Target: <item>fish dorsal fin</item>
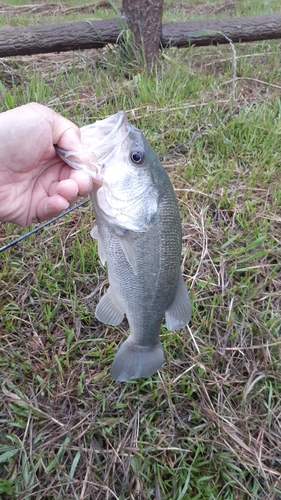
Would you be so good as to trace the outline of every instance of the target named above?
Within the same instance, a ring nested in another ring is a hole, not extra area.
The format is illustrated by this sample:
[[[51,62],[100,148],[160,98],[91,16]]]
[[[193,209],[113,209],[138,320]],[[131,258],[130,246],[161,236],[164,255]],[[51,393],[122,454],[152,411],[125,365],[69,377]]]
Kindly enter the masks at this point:
[[[90,234],[92,238],[97,240],[98,244],[98,252],[101,263],[104,265],[107,259],[106,258],[105,248],[101,237],[100,236],[97,226],[93,226],[95,227],[91,230]]]
[[[95,315],[98,320],[104,323],[109,325],[116,326],[121,323],[124,317],[124,313],[120,307],[117,303],[110,286],[106,293],[102,297],[96,308]]]
[[[128,262],[132,268],[135,274],[137,273],[137,265],[136,248],[134,240],[130,232],[126,230],[122,236],[118,236],[119,238],[120,243],[125,256]]]
[[[167,310],[165,314],[166,324],[167,329],[171,331],[180,329],[187,325],[190,320],[191,316],[191,304],[189,294],[185,285],[183,277],[180,271],[180,273],[176,293],[174,300]]]

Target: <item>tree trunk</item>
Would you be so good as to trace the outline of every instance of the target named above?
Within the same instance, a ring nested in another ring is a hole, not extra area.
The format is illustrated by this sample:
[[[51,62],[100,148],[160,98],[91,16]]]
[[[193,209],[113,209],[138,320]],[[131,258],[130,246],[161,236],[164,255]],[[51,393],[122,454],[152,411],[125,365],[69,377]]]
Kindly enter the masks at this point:
[[[108,44],[118,43],[121,31],[117,18],[100,21],[77,22],[49,25],[20,26],[0,29],[0,57],[57,52],[104,47]],[[249,42],[272,39],[281,39],[281,14],[275,15],[256,16],[240,18],[227,18],[219,20],[196,21],[181,23],[163,24],[160,40],[162,46],[188,47],[189,45],[202,46],[213,44],[222,44],[229,43],[226,36],[234,42]]]
[[[133,57],[133,59],[138,60],[138,54],[143,55],[145,64],[147,68],[151,68],[159,60],[159,51],[162,20],[163,0],[123,0],[122,9],[122,17],[126,25],[132,32],[134,39],[133,47],[129,47],[130,52]]]

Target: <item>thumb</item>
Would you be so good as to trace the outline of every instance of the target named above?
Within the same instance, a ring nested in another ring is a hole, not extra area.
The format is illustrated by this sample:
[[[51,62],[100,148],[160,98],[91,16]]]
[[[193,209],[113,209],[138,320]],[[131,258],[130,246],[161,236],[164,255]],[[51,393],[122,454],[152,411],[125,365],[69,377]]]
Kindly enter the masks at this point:
[[[53,144],[58,144],[59,147],[66,150],[80,150],[82,146],[80,138],[80,131],[79,127],[69,120],[61,115],[50,108],[46,106],[37,103],[33,103],[28,105],[31,106],[35,109],[41,113],[50,124],[52,133],[52,138]]]
[[[56,129],[53,132],[53,143],[58,145],[61,148],[67,151],[73,150],[74,151],[79,151],[82,147],[80,136],[80,129],[66,120],[61,117],[63,121],[58,124]],[[56,136],[59,138],[55,141]]]

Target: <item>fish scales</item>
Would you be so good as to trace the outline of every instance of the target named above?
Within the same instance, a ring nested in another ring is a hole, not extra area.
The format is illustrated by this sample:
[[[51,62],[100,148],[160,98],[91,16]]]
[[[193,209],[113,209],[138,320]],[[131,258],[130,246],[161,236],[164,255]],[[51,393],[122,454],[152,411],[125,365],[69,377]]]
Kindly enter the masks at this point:
[[[178,282],[178,272],[181,255],[181,225],[176,201],[172,188],[161,199],[155,220],[145,233],[130,233],[135,246],[137,266],[137,272],[135,273],[127,260],[121,245],[119,237],[115,235],[110,225],[105,221],[99,219],[97,225],[106,250],[109,281],[116,299],[128,318],[131,330],[131,335],[136,343],[147,344],[158,343],[159,326],[166,310],[173,300]],[[167,183],[165,171],[160,171],[160,175],[164,175],[164,179]],[[94,208],[97,201],[94,199]]]
[[[159,339],[160,327],[165,315],[167,328],[171,330],[183,328],[190,320],[191,308],[189,296],[180,269],[182,237],[180,216],[174,191],[169,178],[153,150],[139,130],[129,124],[124,113],[120,112],[111,117],[81,129],[82,144],[85,146],[82,152],[66,152],[58,149],[58,154],[72,166],[90,172],[96,182],[91,195],[97,223],[91,234],[98,242],[98,250],[102,263],[107,262],[109,283],[109,288],[96,307],[96,316],[100,321],[114,326],[118,325],[126,314],[130,328],[130,335],[120,347],[115,357],[111,370],[112,377],[120,381],[149,376],[156,372],[164,362],[164,353]],[[95,143],[95,133],[98,138]]]

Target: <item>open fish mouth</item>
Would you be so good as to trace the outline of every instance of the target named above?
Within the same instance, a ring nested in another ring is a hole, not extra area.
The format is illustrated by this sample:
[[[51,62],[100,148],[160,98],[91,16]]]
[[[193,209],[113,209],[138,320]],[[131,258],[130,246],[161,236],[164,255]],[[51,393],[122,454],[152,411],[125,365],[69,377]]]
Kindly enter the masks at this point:
[[[79,151],[67,151],[55,145],[56,152],[64,161],[72,167],[78,170],[83,170],[98,182],[102,182],[102,173],[104,165],[107,159],[122,142],[128,137],[130,130],[130,125],[124,111],[121,111],[102,120],[98,120],[94,123],[81,128],[81,142],[82,146]]]

